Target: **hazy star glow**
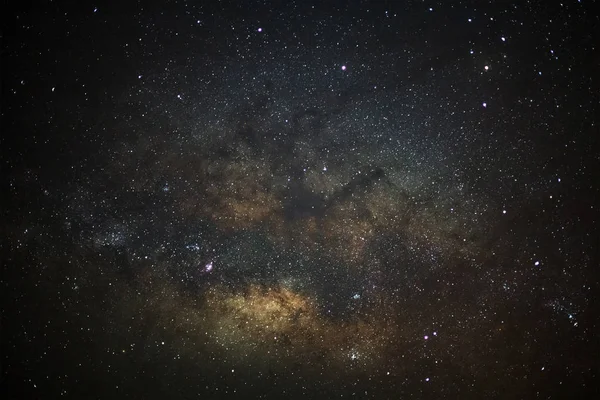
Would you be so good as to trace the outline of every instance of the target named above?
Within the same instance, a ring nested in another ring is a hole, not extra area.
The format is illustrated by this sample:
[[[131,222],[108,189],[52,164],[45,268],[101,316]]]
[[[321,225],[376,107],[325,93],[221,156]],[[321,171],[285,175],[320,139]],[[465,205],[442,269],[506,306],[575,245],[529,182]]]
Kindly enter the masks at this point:
[[[598,384],[598,329],[593,304],[598,291],[599,105],[598,101],[596,15],[592,2],[539,3],[531,2],[462,2],[224,1],[116,4],[72,6],[69,2],[16,3],[6,19],[2,122],[3,219],[3,295],[2,386],[16,398],[181,398],[314,399],[359,398],[386,399],[589,398]]]

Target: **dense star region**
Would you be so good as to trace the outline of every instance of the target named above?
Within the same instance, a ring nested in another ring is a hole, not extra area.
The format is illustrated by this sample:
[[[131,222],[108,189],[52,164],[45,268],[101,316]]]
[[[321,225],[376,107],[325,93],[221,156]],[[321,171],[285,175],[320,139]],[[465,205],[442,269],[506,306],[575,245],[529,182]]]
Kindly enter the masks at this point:
[[[594,1],[537,2],[309,1],[170,1],[159,4],[144,2],[23,5],[6,17],[2,75],[2,381],[2,398],[295,398],[452,399],[597,398],[600,356],[597,304],[600,237],[598,233],[600,110],[598,13],[591,12]]]

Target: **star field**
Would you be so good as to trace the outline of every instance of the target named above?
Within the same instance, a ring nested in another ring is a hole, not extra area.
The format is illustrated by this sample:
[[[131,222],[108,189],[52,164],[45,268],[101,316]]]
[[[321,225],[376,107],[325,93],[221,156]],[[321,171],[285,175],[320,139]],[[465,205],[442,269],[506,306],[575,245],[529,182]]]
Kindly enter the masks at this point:
[[[597,310],[599,250],[598,213],[600,88],[594,72],[598,70],[598,16],[591,1],[551,2],[301,2],[211,2],[171,1],[160,4],[141,3],[20,6],[7,17],[2,74],[2,210],[2,398],[390,398],[431,399],[596,398],[600,356]]]

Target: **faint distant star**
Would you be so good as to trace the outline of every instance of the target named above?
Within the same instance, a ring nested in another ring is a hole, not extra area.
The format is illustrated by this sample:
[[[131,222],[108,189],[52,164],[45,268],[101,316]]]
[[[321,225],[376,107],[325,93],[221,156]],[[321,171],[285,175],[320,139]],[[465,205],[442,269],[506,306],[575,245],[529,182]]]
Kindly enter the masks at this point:
[[[345,71],[347,67],[344,65],[342,65],[341,68],[344,72]]]
[[[262,32],[262,28],[260,26],[257,30],[258,32]]]
[[[487,107],[487,103],[485,102],[484,101],[482,105],[485,109]]]

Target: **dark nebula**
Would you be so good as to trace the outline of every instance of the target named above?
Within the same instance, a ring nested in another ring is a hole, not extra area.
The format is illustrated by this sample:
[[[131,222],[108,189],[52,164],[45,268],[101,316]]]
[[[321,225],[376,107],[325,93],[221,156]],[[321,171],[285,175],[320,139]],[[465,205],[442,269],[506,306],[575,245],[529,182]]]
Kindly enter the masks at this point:
[[[599,398],[600,358],[598,309],[600,140],[599,18],[592,1],[567,2],[195,1],[22,4],[4,13],[2,68],[2,319],[1,386],[3,399],[72,398],[453,399]]]

